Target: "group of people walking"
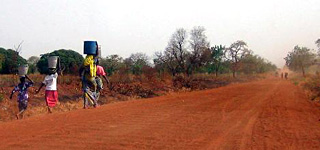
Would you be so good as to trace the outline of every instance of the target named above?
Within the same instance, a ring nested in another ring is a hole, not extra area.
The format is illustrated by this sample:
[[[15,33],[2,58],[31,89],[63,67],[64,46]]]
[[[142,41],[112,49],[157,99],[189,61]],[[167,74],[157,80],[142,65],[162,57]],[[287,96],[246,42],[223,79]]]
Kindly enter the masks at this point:
[[[103,84],[102,77],[109,85],[109,81],[106,75],[107,75],[102,66],[99,65],[98,48],[97,42],[93,41],[85,41],[84,51],[87,55],[84,60],[83,66],[79,69],[79,75],[81,79],[82,83],[83,99],[84,99],[83,108],[85,109],[89,107],[89,106],[98,107],[98,100],[100,96],[100,92],[103,88]],[[49,113],[52,113],[52,108],[56,106],[58,102],[59,104],[58,97],[57,84],[58,74],[60,71],[60,59],[57,59],[57,64],[53,65],[48,64],[48,72],[40,86],[36,91],[37,95],[45,85],[45,97],[47,109]],[[27,75],[20,75],[20,83],[16,86],[15,86],[10,95],[10,99],[12,99],[14,93],[18,92],[18,96],[17,99],[19,112],[15,115],[17,119],[23,118],[23,115],[27,108],[28,104],[29,97],[28,92],[28,88],[34,86],[34,81],[30,79]],[[86,46],[86,42],[92,45]],[[90,52],[86,52],[89,48]]]
[[[44,85],[45,87],[45,98],[48,112],[52,114],[52,109],[58,102],[57,82],[58,74],[55,68],[50,68],[48,73],[45,77],[38,90],[36,90],[36,94],[38,94],[41,90]],[[33,86],[34,84],[33,80],[32,80],[26,75],[22,75],[24,76],[20,76],[20,83],[16,86],[14,88],[11,93],[10,98],[11,100],[12,98],[14,93],[18,91],[18,95],[17,99],[19,112],[15,115],[17,119],[23,118],[24,115],[23,115],[27,108],[28,104],[29,97],[28,92],[28,88]]]
[[[282,78],[288,79],[288,74],[289,76],[288,72],[281,72],[281,78],[284,79]],[[276,78],[277,77],[279,76],[279,72],[277,70],[275,73]]]

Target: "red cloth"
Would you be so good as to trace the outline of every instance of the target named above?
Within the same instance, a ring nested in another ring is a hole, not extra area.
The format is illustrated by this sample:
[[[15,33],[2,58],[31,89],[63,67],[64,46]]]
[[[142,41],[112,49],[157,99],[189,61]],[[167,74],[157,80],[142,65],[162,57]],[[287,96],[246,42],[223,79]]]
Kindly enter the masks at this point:
[[[54,91],[52,90],[46,90],[45,93],[45,97],[47,106],[52,107],[54,107],[58,101],[58,93],[55,89]]]
[[[97,66],[97,72],[96,70],[97,75],[100,75],[105,76],[106,74],[103,67],[98,65]]]

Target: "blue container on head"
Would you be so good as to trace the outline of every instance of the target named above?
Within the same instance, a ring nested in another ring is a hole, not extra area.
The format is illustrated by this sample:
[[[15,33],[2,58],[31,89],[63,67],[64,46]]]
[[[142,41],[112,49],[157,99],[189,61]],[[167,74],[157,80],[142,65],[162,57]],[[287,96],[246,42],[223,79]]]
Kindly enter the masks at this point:
[[[84,54],[92,55],[96,55],[97,53],[98,45],[97,41],[84,41]]]

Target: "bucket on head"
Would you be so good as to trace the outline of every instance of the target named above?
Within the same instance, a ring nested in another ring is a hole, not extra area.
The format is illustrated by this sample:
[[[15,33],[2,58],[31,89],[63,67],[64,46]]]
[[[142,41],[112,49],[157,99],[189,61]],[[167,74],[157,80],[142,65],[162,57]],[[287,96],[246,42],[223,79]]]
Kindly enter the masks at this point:
[[[96,55],[97,53],[97,49],[98,49],[97,45],[98,47],[97,41],[84,41],[84,54],[92,55]]]
[[[48,57],[48,68],[56,68],[57,66],[59,56],[52,56]]]
[[[18,67],[19,76],[23,76],[27,74],[28,72],[28,64],[25,64]]]

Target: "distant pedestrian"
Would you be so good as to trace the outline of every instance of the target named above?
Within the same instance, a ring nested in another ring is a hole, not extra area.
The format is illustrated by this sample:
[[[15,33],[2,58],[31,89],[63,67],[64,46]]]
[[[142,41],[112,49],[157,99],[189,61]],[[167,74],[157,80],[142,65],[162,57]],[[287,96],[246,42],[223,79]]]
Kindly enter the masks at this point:
[[[55,68],[49,68],[49,72],[47,76],[45,78],[43,82],[39,88],[36,92],[37,93],[39,93],[43,86],[46,86],[45,97],[47,108],[49,113],[52,113],[52,109],[58,102],[57,82],[58,75]]]
[[[12,97],[15,92],[19,92],[18,97],[18,105],[19,111],[16,115],[17,120],[18,119],[21,118],[21,120],[24,116],[24,112],[26,111],[28,103],[29,96],[28,93],[28,88],[32,86],[33,86],[34,82],[26,75],[21,77],[20,78],[20,83],[16,86],[14,88],[11,93],[10,98],[11,100],[12,98]],[[28,81],[24,80],[26,79],[30,80]]]
[[[285,72],[285,79],[288,79],[288,72]]]
[[[283,79],[283,71],[281,74],[281,78]]]

